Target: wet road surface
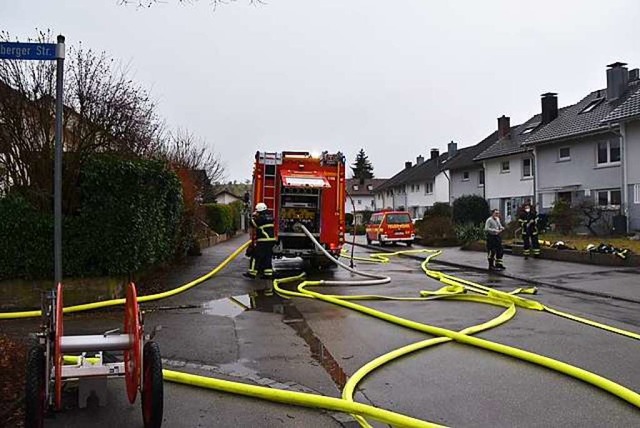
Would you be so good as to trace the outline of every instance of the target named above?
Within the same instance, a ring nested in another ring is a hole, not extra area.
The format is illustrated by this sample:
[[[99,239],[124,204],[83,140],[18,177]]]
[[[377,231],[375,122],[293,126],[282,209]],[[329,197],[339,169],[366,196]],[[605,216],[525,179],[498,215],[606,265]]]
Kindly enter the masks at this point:
[[[147,331],[162,325],[156,337],[166,368],[244,382],[338,397],[345,379],[373,358],[402,346],[425,339],[428,335],[390,324],[347,309],[315,300],[295,298],[289,301],[262,293],[269,283],[242,278],[247,259],[240,257],[214,278],[182,294],[143,306]],[[361,383],[356,400],[448,426],[582,426],[637,426],[640,422],[640,410],[588,384],[535,365],[460,344],[447,343],[406,356],[374,372]],[[478,336],[550,356],[604,376],[640,392],[640,342],[548,314],[519,309],[514,320]],[[165,426],[356,426],[349,416],[294,407],[173,384],[165,383]],[[457,330],[497,317],[503,309],[483,304],[449,301],[410,302],[368,301],[361,304],[416,321]],[[533,298],[556,308],[636,332],[640,331],[640,305],[541,286]],[[48,426],[142,426],[139,403],[131,406],[126,399],[123,380],[109,381],[109,406],[77,409],[72,388],[67,395],[67,410],[48,422]],[[356,262],[357,268],[391,276],[391,284],[363,287],[314,287],[315,291],[336,294],[379,294],[397,296],[417,296],[420,290],[440,288],[441,284],[423,275],[418,261],[399,257],[386,266]],[[242,242],[242,238],[205,250],[203,255],[167,277],[167,283],[178,286],[208,272]],[[110,310],[65,317],[65,333],[74,334],[99,332],[122,325],[122,312]],[[437,265],[438,269],[505,291],[529,284],[472,269]],[[554,274],[555,261],[544,264],[544,275],[547,281],[559,276],[570,286],[581,286],[580,267],[560,265]],[[608,282],[632,297],[631,273],[619,269],[608,275]],[[0,321],[0,329],[21,334],[37,327],[35,320]],[[313,278],[355,279],[351,273],[339,270],[313,274]],[[297,261],[291,261],[275,266],[294,272]],[[358,248],[356,254],[364,255],[370,251]],[[518,262],[507,255],[506,262]]]

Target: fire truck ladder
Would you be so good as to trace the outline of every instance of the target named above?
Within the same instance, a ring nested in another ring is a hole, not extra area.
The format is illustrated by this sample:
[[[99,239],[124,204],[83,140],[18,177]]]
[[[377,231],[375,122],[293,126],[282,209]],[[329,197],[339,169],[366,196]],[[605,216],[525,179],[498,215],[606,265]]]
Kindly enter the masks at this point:
[[[276,196],[277,178],[277,173],[278,165],[282,164],[282,153],[260,152],[259,162],[264,164],[264,176],[262,192],[262,200],[273,213],[274,215],[277,211],[277,200]]]

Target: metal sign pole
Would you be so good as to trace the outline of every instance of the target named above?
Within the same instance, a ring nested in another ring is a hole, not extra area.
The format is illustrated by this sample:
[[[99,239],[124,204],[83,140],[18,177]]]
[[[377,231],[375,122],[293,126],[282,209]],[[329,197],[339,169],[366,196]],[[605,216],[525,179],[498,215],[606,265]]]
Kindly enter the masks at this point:
[[[65,37],[58,34],[56,48],[56,61],[57,65],[56,76],[55,139],[54,180],[54,281],[57,285],[62,282],[62,168],[63,146],[63,81],[65,50]]]

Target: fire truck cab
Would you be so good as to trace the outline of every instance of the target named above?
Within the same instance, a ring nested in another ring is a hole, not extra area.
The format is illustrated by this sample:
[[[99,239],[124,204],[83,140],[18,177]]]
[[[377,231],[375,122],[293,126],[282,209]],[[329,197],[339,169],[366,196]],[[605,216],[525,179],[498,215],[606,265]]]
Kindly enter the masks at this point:
[[[333,264],[297,226],[304,225],[332,256],[338,257],[344,244],[345,222],[345,159],[341,153],[331,154],[324,152],[319,156],[313,156],[308,152],[285,151],[283,152],[257,152],[255,158],[252,199],[253,207],[260,202],[264,202],[274,219],[274,226],[277,242],[274,248],[274,257],[301,257],[309,262],[312,267],[327,267]],[[252,231],[252,239],[255,239],[255,231]]]

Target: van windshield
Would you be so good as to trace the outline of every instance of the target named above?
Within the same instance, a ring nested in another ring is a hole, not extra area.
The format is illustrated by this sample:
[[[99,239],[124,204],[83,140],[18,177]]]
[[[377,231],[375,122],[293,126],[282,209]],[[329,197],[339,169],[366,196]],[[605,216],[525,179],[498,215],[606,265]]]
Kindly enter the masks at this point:
[[[410,223],[412,222],[410,216],[407,214],[388,214],[386,217],[387,224],[405,224]]]

